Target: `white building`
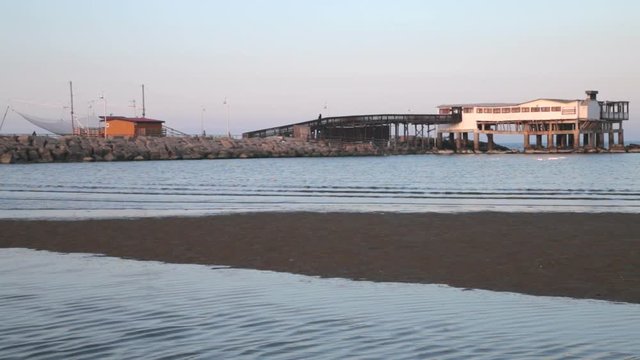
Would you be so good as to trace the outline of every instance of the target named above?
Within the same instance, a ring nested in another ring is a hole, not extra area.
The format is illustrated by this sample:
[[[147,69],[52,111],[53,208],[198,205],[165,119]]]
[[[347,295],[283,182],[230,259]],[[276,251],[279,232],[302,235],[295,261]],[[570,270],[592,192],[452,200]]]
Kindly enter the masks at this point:
[[[530,136],[536,136],[536,147],[542,147],[542,137],[547,136],[547,148],[580,148],[580,134],[583,134],[583,146],[588,147],[604,147],[604,133],[609,133],[609,148],[624,145],[622,121],[629,119],[629,101],[597,101],[597,91],[587,91],[588,98],[580,100],[546,99],[538,99],[522,103],[489,103],[467,104],[451,104],[438,106],[440,114],[461,113],[461,122],[438,126],[438,139],[442,142],[442,135],[448,132],[450,140],[456,142],[456,148],[460,148],[468,139],[468,134],[472,133],[474,137],[474,145],[477,151],[481,133],[485,135],[491,148],[494,134],[520,134],[524,136],[525,149],[530,148]],[[618,134],[618,143],[615,143],[614,134]]]

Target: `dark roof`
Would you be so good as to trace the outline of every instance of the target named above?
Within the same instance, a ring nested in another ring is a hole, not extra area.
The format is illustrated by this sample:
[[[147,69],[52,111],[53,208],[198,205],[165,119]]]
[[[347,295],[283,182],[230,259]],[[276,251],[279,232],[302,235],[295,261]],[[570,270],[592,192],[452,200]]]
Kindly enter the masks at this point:
[[[118,120],[131,122],[138,123],[164,123],[165,121],[147,118],[145,117],[131,117],[119,116],[115,116],[111,115],[113,116],[108,116],[106,117],[108,121],[114,120]],[[98,116],[101,118],[100,122],[104,121],[104,116]]]

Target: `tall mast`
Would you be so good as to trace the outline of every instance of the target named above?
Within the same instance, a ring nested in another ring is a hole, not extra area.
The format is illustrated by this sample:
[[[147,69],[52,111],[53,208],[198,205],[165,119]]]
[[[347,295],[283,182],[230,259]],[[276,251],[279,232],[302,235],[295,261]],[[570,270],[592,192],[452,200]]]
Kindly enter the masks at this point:
[[[73,92],[72,81],[69,81],[70,89],[70,113],[71,117],[72,133],[75,134],[75,128],[74,111],[73,96]]]
[[[144,84],[141,85],[142,89],[142,118],[145,118],[146,113],[145,104],[145,97]]]

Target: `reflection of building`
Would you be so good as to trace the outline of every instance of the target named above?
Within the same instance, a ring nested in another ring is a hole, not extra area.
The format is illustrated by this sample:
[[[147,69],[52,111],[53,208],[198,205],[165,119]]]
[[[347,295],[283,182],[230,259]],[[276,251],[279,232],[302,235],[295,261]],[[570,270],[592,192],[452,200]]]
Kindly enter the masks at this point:
[[[624,145],[622,121],[629,119],[629,101],[597,101],[597,91],[587,91],[588,99],[581,100],[540,99],[518,104],[507,103],[442,105],[438,107],[440,114],[448,114],[455,108],[462,108],[462,121],[454,124],[438,125],[438,138],[442,139],[443,134],[448,134],[451,141],[455,141],[458,148],[467,142],[469,134],[473,135],[477,149],[480,134],[486,134],[489,145],[493,143],[493,134],[508,134],[524,135],[524,149],[531,147],[530,136],[535,135],[535,147],[542,147],[542,141],[545,136],[547,148],[578,148],[582,145],[586,147],[604,147],[604,134],[607,133],[609,148]],[[618,138],[616,144],[615,133]]]
[[[106,116],[106,132],[107,136],[112,137],[157,136],[164,136],[165,134],[163,127],[164,121],[146,118],[133,117],[133,118],[121,116]],[[101,116],[101,122],[104,122],[104,116]]]

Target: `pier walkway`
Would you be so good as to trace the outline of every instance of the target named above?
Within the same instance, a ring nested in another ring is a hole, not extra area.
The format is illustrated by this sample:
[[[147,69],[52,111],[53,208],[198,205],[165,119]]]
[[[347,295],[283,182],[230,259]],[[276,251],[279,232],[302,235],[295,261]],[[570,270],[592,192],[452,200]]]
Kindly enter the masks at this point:
[[[391,114],[359,115],[319,118],[314,120],[280,126],[247,132],[243,134],[244,138],[279,136],[313,139],[338,139],[351,141],[386,140],[414,137],[428,138],[430,133],[435,130],[436,125],[445,124],[454,124],[461,121],[461,109],[457,109],[448,114]]]

